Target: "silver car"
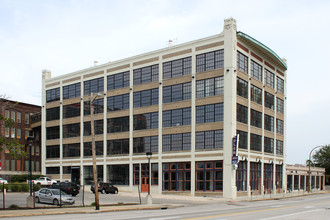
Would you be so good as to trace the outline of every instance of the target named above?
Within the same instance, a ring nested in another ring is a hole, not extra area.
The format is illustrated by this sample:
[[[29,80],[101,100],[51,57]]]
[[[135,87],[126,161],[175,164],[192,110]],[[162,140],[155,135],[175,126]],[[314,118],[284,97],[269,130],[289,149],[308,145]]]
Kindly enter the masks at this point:
[[[48,189],[42,189],[36,192],[35,193],[35,199],[36,203],[48,203],[56,205],[63,204],[69,204],[71,205],[75,203],[75,200],[70,196],[64,192],[59,190],[60,189],[50,189],[46,188]]]

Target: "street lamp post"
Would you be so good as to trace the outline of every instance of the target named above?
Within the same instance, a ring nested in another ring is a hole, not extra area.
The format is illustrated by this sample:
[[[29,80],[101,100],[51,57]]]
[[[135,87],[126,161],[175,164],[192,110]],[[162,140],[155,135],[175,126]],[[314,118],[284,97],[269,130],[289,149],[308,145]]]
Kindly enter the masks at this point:
[[[92,149],[93,167],[93,175],[94,183],[95,201],[95,206],[96,210],[99,210],[99,200],[98,185],[97,177],[96,158],[95,141],[94,122],[94,107],[93,102],[94,102],[96,98],[101,96],[99,93],[94,95],[95,94],[91,93],[90,106],[91,124],[91,131],[92,145]]]
[[[309,157],[309,178],[308,193],[312,192],[311,191],[311,155],[314,150],[318,148],[322,147],[324,146],[316,146],[318,147],[314,147],[310,152]]]
[[[32,136],[28,136],[27,139],[27,143],[26,143],[29,149],[28,148],[29,164],[29,175],[28,173],[29,179],[29,184],[30,188],[29,190],[30,194],[28,198],[27,196],[27,207],[34,207],[34,199],[32,195],[32,147],[34,139],[34,137]]]
[[[148,184],[149,182],[148,188],[147,203],[148,204],[152,204],[152,198],[150,193],[151,181],[151,165],[150,161],[152,154],[152,152],[146,152],[146,155],[148,159],[149,172],[148,175]]]

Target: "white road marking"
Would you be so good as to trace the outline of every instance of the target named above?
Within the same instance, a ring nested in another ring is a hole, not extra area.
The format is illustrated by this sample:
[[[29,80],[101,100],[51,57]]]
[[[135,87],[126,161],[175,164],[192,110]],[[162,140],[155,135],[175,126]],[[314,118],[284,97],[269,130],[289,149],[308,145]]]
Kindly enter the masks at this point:
[[[275,206],[270,206],[273,208],[283,207],[285,205],[273,205]]]
[[[280,218],[287,217],[297,215],[303,214],[306,213],[320,211],[324,209],[314,209],[316,210],[312,210],[301,212],[300,212],[289,214],[278,216],[271,217],[269,218],[265,218],[261,220],[279,219],[282,219]]]
[[[169,217],[157,218],[149,218],[149,220],[164,220],[173,219],[177,219],[180,217],[174,216],[173,217]]]
[[[303,208],[309,209],[312,208],[315,208],[315,206],[307,206]]]

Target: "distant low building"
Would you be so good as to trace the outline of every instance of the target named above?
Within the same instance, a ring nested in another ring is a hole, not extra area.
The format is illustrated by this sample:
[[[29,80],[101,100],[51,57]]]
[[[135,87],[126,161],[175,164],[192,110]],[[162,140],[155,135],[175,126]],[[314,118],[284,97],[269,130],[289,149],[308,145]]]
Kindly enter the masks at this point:
[[[7,118],[11,118],[15,122],[14,126],[10,127],[6,127],[2,121],[0,125],[1,136],[10,139],[18,139],[20,144],[25,145],[27,137],[34,135],[32,131],[32,125],[34,121],[34,114],[41,112],[41,107],[39,106],[26,103],[17,102],[10,100],[2,99],[0,102],[0,111],[3,116]],[[0,176],[9,180],[11,175],[20,174],[27,174],[29,169],[29,157],[21,158],[16,160],[11,157],[8,150],[7,151],[6,146],[0,146],[3,149],[0,154],[1,169],[0,170]],[[31,166],[33,174],[41,174],[41,147],[40,143],[32,147],[32,166]],[[30,150],[25,146],[25,152]],[[40,131],[41,125],[39,121],[39,129]],[[40,140],[40,134],[39,137]]]

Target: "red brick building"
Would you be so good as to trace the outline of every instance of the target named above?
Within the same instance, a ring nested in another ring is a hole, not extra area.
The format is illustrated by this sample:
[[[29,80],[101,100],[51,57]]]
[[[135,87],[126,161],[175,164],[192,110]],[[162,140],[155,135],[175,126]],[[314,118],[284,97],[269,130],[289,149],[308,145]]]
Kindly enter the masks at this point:
[[[7,118],[11,118],[15,122],[14,126],[9,128],[5,126],[3,121],[0,122],[0,131],[1,137],[5,137],[9,139],[18,139],[20,144],[25,145],[26,143],[26,138],[29,136],[35,136],[35,142],[33,145],[31,155],[32,153],[32,168],[33,174],[40,174],[41,168],[41,158],[40,133],[40,129],[38,129],[38,124],[36,115],[40,114],[41,110],[40,106],[25,103],[21,103],[4,99],[0,99],[0,114]],[[20,174],[27,174],[29,169],[29,157],[25,158],[15,159],[11,158],[8,149],[4,146],[0,146],[2,150],[0,153],[0,160],[1,164],[0,169],[0,176],[9,180],[11,175]],[[36,122],[34,127],[33,131],[31,126],[33,122]],[[26,147],[25,149],[27,152],[28,150]]]

